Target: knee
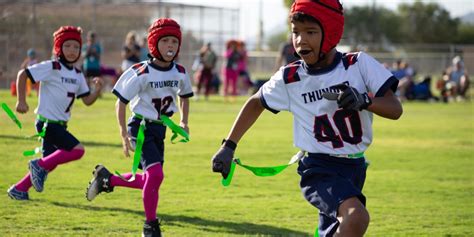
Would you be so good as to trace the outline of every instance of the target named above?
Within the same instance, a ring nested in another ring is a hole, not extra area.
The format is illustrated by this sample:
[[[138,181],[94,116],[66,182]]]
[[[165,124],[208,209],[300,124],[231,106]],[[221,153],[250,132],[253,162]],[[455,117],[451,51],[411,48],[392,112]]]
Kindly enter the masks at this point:
[[[354,233],[354,236],[362,236],[367,229],[370,221],[370,217],[368,212],[364,205],[355,197],[353,197],[343,202],[339,208],[338,213],[338,218],[340,222],[340,226],[341,232],[344,232],[350,230],[350,232]]]
[[[368,211],[364,208],[357,208],[350,210],[343,218],[340,224],[344,223],[345,226],[353,232],[356,236],[360,235],[361,236],[365,233],[368,227],[370,221],[370,217]]]
[[[81,144],[80,148],[79,145],[75,147],[74,148],[71,152],[73,154],[71,154],[73,159],[76,160],[77,160],[81,159],[84,155],[85,154],[85,150],[83,146]]]
[[[162,170],[161,165],[155,165],[153,166],[148,168],[146,172],[147,174],[147,179],[149,179],[151,180],[158,185],[160,185],[164,178],[164,174]]]
[[[355,221],[355,224],[358,226],[368,227],[368,225],[370,221],[370,216],[367,210],[368,209],[362,208],[357,208],[359,209],[355,209],[353,213],[350,213],[350,216],[352,217],[348,218],[352,221]]]

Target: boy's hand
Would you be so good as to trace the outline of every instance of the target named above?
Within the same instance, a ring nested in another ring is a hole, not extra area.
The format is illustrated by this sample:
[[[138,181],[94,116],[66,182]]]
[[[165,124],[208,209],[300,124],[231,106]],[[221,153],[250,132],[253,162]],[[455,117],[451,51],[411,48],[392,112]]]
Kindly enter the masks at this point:
[[[130,157],[130,151],[134,151],[134,149],[131,144],[130,137],[127,135],[122,135],[122,140],[123,152],[126,157]]]
[[[222,146],[221,147],[213,157],[212,160],[212,166],[213,172],[220,172],[225,180],[229,174],[232,161],[233,163],[234,152],[236,147],[235,143],[229,140],[225,141],[224,141]]]
[[[95,88],[95,90],[100,91],[101,91],[102,87],[104,83],[103,79],[100,77],[95,77],[94,76],[93,81]]]
[[[356,89],[345,84],[339,84],[333,87],[334,88],[338,89],[342,92],[338,93],[328,92],[323,93],[323,97],[329,100],[337,100],[339,108],[354,110],[360,111],[367,108],[368,106],[372,104],[372,100],[367,93],[360,94]]]
[[[179,126],[184,129],[187,134],[189,134],[189,129],[188,125],[182,122],[180,122]]]
[[[18,101],[16,104],[16,111],[23,114],[24,113],[28,112],[29,108],[28,104],[25,102]]]

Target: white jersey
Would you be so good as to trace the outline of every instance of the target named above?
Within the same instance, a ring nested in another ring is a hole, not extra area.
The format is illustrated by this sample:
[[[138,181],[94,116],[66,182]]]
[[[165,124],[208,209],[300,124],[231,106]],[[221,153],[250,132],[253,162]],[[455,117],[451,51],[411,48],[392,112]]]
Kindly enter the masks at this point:
[[[134,65],[124,72],[115,85],[112,92],[124,103],[127,104],[130,102],[130,108],[133,113],[141,115],[147,119],[158,120],[161,114],[170,116],[179,109],[176,107],[177,99],[177,95],[183,98],[187,98],[193,96],[191,81],[183,66],[173,62],[168,68],[162,68],[153,64],[149,61],[144,61]]]
[[[263,106],[274,113],[284,110],[291,112],[294,117],[294,145],[299,148],[308,152],[341,155],[355,154],[366,150],[372,141],[372,126],[373,114],[366,110],[359,111],[338,109],[337,102],[328,100],[322,97],[322,92],[330,91],[337,92],[332,87],[338,84],[344,83],[356,88],[361,94],[366,92],[375,97],[383,96],[390,89],[396,91],[398,82],[391,73],[372,57],[362,52],[347,54],[342,54],[338,52],[332,65],[327,68],[318,70],[310,69],[301,60],[281,68],[271,79],[262,86],[259,92]]]
[[[67,66],[56,60],[48,60],[28,67],[25,71],[30,79],[33,83],[40,82],[39,97],[38,107],[36,108],[35,113],[51,120],[62,121],[69,121],[71,114],[71,110],[75,99],[78,98],[89,95],[90,91],[86,81],[82,72],[76,68]]]

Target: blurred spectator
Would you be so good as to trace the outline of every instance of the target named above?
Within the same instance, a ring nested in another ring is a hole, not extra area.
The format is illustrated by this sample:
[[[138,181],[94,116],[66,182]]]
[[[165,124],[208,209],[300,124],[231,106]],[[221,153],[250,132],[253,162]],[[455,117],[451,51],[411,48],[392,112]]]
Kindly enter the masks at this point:
[[[392,69],[392,73],[399,81],[398,88],[396,93],[401,101],[403,101],[407,99],[407,95],[411,93],[413,93],[409,90],[413,89],[414,83],[413,78],[415,74],[415,70],[411,67],[409,65],[407,62],[400,60],[396,60],[398,61],[394,64],[394,68]]]
[[[203,46],[200,50],[199,55],[199,65],[197,69],[196,75],[197,83],[197,95],[201,94],[201,88],[204,87],[204,93],[206,101],[210,92],[211,86],[211,82],[214,77],[214,70],[217,60],[217,56],[211,47],[211,43],[207,43],[207,44]],[[198,96],[195,97],[198,98]]]
[[[240,57],[238,61],[237,69],[238,73],[238,80],[240,83],[241,94],[247,94],[249,89],[253,86],[253,82],[251,80],[250,75],[248,71],[247,64],[248,66],[248,59],[246,47],[245,42],[241,41],[238,41],[237,51],[239,52]]]
[[[295,56],[295,50],[293,46],[292,37],[293,36],[289,35],[287,41],[288,42],[283,43],[280,48],[278,57],[277,57],[274,69],[274,71],[276,71],[282,66],[286,65],[300,59]]]
[[[127,33],[124,46],[123,45],[121,56],[122,54],[122,62],[121,69],[123,73],[126,70],[134,64],[140,62],[140,47],[137,43],[136,39],[137,35],[135,31],[131,31]]]
[[[436,101],[439,99],[436,97],[434,97],[431,91],[431,76],[427,76],[425,77],[424,77],[423,81],[419,83],[414,83],[412,87],[407,91],[406,97],[408,100],[412,100],[431,101]]]
[[[142,39],[140,46],[140,61],[145,61],[149,59],[148,55],[149,51],[148,48],[148,43],[147,36],[143,36]]]
[[[21,65],[22,70],[23,69],[26,69],[27,67],[35,64],[38,63],[37,57],[35,49],[31,48],[29,49],[28,49],[26,58],[23,61]],[[37,91],[38,93],[39,87],[39,83],[33,84],[32,84],[30,80],[27,80],[26,85],[26,93],[29,97],[31,94],[31,90],[33,89]],[[15,83],[15,87],[16,87],[16,83],[14,82],[12,83]]]
[[[391,71],[394,76],[399,80],[401,80],[406,74],[404,69],[403,68],[403,64],[402,60],[397,60],[397,61],[393,63]]]
[[[455,99],[458,101],[462,101],[466,99],[467,93],[470,83],[467,70],[464,67],[464,63],[460,56],[455,56],[452,61],[452,65],[446,69],[443,73],[442,81],[441,79],[436,86],[440,89],[442,97],[445,102],[451,101]]]
[[[102,49],[100,45],[97,41],[97,36],[95,32],[89,31],[87,34],[87,38],[86,42],[82,47],[83,63],[82,67],[89,87],[91,87],[93,77],[101,77],[101,59]]]
[[[29,49],[28,49],[26,58],[24,60],[21,65],[22,70],[23,69],[26,69],[27,67],[37,63],[38,62],[36,53],[35,49],[31,48]]]
[[[226,44],[226,50],[224,54],[225,62],[223,65],[224,83],[224,92],[223,90],[224,97],[227,97],[229,94],[234,96],[237,95],[237,89],[238,67],[238,62],[241,57],[237,49],[238,43],[236,40],[229,40]]]

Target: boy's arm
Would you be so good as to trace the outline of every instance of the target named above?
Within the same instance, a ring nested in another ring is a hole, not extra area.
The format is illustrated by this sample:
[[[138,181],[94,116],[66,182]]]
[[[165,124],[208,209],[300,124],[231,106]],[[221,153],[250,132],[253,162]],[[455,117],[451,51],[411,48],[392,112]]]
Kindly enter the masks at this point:
[[[402,115],[403,111],[402,105],[391,90],[388,90],[383,97],[378,97],[372,98],[372,104],[366,109],[382,117],[390,119],[397,120]]]
[[[130,157],[129,151],[134,151],[131,147],[126,125],[126,104],[120,101],[120,99],[117,99],[116,106],[116,117],[118,122],[120,134],[122,139],[123,152],[126,157]]]
[[[189,134],[188,120],[189,112],[189,98],[179,98],[180,106],[180,115],[181,113],[180,127],[181,127]]]
[[[254,123],[258,118],[264,109],[263,105],[261,103],[260,99],[260,95],[257,93],[250,97],[242,108],[237,117],[226,139],[224,140],[222,145],[212,159],[212,168],[214,172],[220,172],[224,178],[228,178],[227,177],[230,171],[231,164],[236,146],[242,137],[246,132]]]
[[[17,88],[17,96],[16,111],[20,113],[26,113],[29,109],[28,105],[26,101],[26,81],[28,77],[25,71],[25,69],[23,69],[18,72],[16,84]]]
[[[99,96],[100,95],[103,83],[103,82],[102,78],[98,77],[93,78],[93,80],[95,87],[95,91],[87,96],[82,97],[82,102],[88,106],[92,105],[97,99]]]
[[[400,101],[396,98],[393,92],[389,90],[385,93],[383,97],[376,97],[372,98],[366,93],[360,93],[354,88],[345,84],[340,84],[332,87],[341,91],[340,93],[327,92],[322,95],[325,98],[329,100],[336,100],[338,104],[339,108],[354,110],[359,111],[365,109],[378,115],[387,118],[396,120],[400,117],[403,111]]]

